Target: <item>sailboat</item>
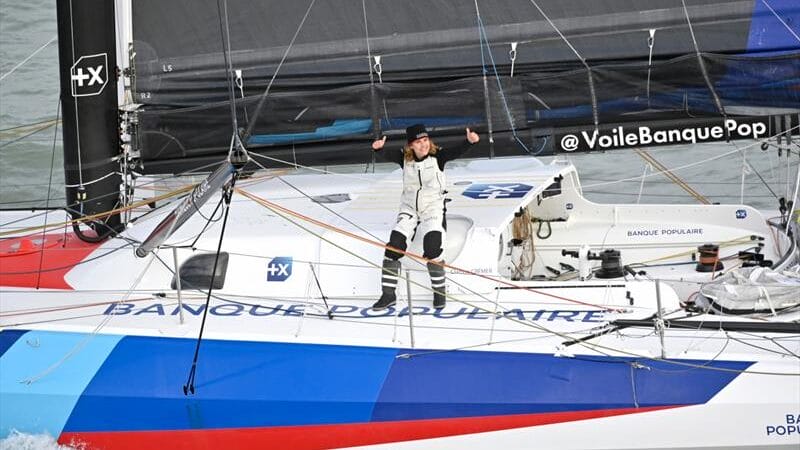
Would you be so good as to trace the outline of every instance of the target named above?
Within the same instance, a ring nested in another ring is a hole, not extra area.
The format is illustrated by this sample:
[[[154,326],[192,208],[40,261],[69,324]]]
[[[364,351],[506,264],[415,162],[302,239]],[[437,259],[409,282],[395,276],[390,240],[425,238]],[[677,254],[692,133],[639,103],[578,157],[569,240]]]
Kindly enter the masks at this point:
[[[742,204],[596,204],[585,198],[576,168],[564,159],[545,164],[535,156],[729,140],[740,148],[764,144],[796,157],[800,120],[800,42],[793,24],[800,10],[792,1],[543,1],[312,1],[306,2],[58,0],[67,208],[0,212],[0,436],[44,433],[78,448],[519,448],[795,448],[800,442],[800,288],[793,287],[799,258],[797,197],[784,199],[775,215]],[[404,253],[397,305],[375,311],[385,241],[394,225],[403,181],[398,171],[378,170],[368,144],[382,135],[397,143],[408,125],[423,122],[446,150],[471,126],[483,136],[465,160],[447,167],[446,308],[434,309],[422,243],[414,239]],[[759,298],[741,306],[718,298],[714,286],[728,287],[727,277],[748,269],[776,274],[765,281],[753,278]]]

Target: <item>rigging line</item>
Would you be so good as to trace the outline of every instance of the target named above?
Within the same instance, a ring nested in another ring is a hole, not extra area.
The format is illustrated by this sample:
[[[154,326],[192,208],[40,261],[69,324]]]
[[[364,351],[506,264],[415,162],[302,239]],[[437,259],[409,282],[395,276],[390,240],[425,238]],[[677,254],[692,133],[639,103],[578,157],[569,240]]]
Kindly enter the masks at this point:
[[[225,296],[211,293],[211,298],[223,302],[227,302],[244,306],[257,307],[261,307],[271,309],[275,311],[286,312],[290,310],[287,308],[283,308],[281,303],[275,306],[268,306],[263,303],[250,303],[243,301],[234,300],[234,298],[252,298],[258,300],[263,300],[275,302],[283,302],[296,304],[322,306],[322,304],[305,301],[292,301],[293,297],[268,297],[234,294],[228,294]],[[176,270],[157,255],[156,257],[166,270],[174,276]],[[192,290],[205,296],[206,292],[193,284],[186,282],[186,290]],[[196,296],[189,299],[193,300],[197,300],[203,297]],[[202,305],[195,302],[194,305]],[[315,316],[314,313],[309,315]],[[175,302],[170,304],[176,304]]]
[[[723,117],[727,118],[727,114],[717,93],[707,71],[707,69],[699,48],[685,1],[686,0],[681,0],[682,6],[684,11],[688,26],[695,50],[698,63],[700,69],[707,86],[712,96],[717,109]],[[727,134],[729,137],[730,133],[728,130]]]
[[[114,210],[105,212],[109,214],[123,212],[128,209],[133,209],[174,196],[180,195],[194,188],[197,182],[168,192],[155,197],[146,198],[136,203],[118,211]],[[190,175],[196,172],[218,165],[220,162],[214,162],[173,175],[161,177],[156,177],[147,182],[136,187],[143,187],[153,185],[160,182],[172,179],[177,179],[183,176]],[[22,221],[42,216],[46,213],[41,212],[0,224],[1,229]],[[116,193],[107,193],[85,200],[88,201],[93,201],[105,198],[105,197],[117,195]],[[69,225],[82,219],[77,219],[58,224],[59,228],[62,225]],[[12,230],[12,232],[23,231],[29,231],[30,227],[25,229]],[[0,237],[11,233],[0,233]],[[103,213],[98,213],[98,217],[102,217]],[[138,219],[145,216],[139,216]]]
[[[428,260],[421,255],[399,249],[389,246],[377,241],[373,241],[343,229],[328,224],[296,212],[292,210],[243,190],[239,189],[238,192],[256,202],[273,210],[277,209],[285,213],[298,218],[304,221],[349,237],[356,240],[384,249],[388,249],[395,252],[412,258],[421,261],[428,262]],[[572,299],[541,291],[528,287],[515,284],[502,279],[493,277],[448,264],[434,261],[429,261],[446,268],[459,272],[460,273],[468,274],[497,283],[534,293],[568,302],[600,309],[605,311],[620,312],[621,310]]]
[[[374,79],[372,65],[372,60],[370,44],[366,6],[365,0],[362,0],[362,8],[364,21],[365,37],[366,47],[368,54],[368,61],[369,71],[370,85],[374,85]]]
[[[43,269],[36,271],[30,270],[32,271],[6,272],[0,272],[0,275],[28,275],[38,273],[44,273],[69,269],[97,260],[123,249],[134,244],[128,243],[122,246],[111,249],[107,252],[78,262],[77,263],[58,267]]]
[[[328,304],[326,295],[324,293],[314,268],[314,263],[309,262],[309,266],[325,306],[328,318],[332,321],[334,317]]]
[[[0,205],[17,205],[22,204],[27,205],[35,205],[31,207],[31,209],[35,209],[38,207],[34,206],[39,203],[43,202],[47,199],[41,198],[43,199],[37,199],[21,200],[0,202]],[[51,200],[67,200],[62,196],[60,197],[52,197]],[[3,186],[3,188],[13,188],[16,186]],[[51,208],[52,209],[61,209],[56,207]],[[0,207],[0,211],[4,208]]]
[[[106,179],[114,175],[121,174],[117,171],[112,171],[103,176],[87,182],[79,184],[65,184],[64,187],[69,188],[74,188],[82,186],[88,186],[90,185]]]
[[[480,12],[477,0],[474,1],[478,26],[479,43],[481,55],[482,81],[483,83],[484,105],[488,131],[488,139],[490,146],[490,158],[494,158],[494,148],[493,125],[491,105],[489,96],[486,64],[484,52],[483,40],[480,26],[481,22]],[[491,53],[491,49],[487,50]]]
[[[368,57],[367,63],[368,63],[370,86],[370,106],[374,139],[379,139],[381,134],[381,127],[380,120],[378,117],[376,89],[375,91],[371,51],[366,8],[366,4],[365,0],[362,0],[362,7],[364,22],[366,49],[367,49]],[[376,156],[375,152],[372,152],[371,157],[371,161],[373,173],[376,161]]]
[[[29,321],[30,322],[23,322],[9,323],[3,326],[12,327],[19,327],[42,324],[49,323],[55,323],[68,321],[73,320],[89,318],[94,317],[100,317],[107,316],[107,314],[99,313],[90,313],[92,314],[76,315],[67,317],[46,319]]]
[[[206,222],[201,230],[189,246],[194,249],[195,245],[202,236],[208,227],[212,222],[215,223],[219,221],[221,217],[214,219],[215,215],[221,206],[224,200],[224,195],[222,195],[214,210],[208,218],[205,218],[202,214],[200,210],[196,208],[197,212],[204,218],[206,219]]]
[[[47,226],[40,225],[14,229],[7,231],[0,231],[0,238],[18,234],[23,234],[22,236],[12,236],[15,237],[26,237],[24,234],[31,231],[37,231],[43,228],[61,228],[62,226],[94,221],[96,219],[101,219],[115,214],[147,205],[150,203],[165,199],[180,194],[190,192],[195,186],[191,185],[157,196],[135,202],[128,206],[117,208],[110,210],[61,222]]]
[[[77,105],[78,97],[73,97],[73,105],[75,117],[77,152],[78,171],[79,183],[83,183],[82,153],[80,139],[80,132],[76,131],[80,129],[80,116],[78,110],[78,103]],[[76,53],[75,48],[75,43],[74,30],[75,24],[73,18],[73,0],[69,0],[69,22],[71,53],[73,60]],[[81,203],[81,216],[82,214],[82,209],[83,203]]]
[[[373,239],[380,240],[379,238],[367,230],[360,226],[355,223],[343,215],[333,210],[329,207],[323,203],[314,201],[308,194],[298,188],[294,185],[289,182],[283,177],[278,176],[278,179],[308,199],[322,207],[329,212],[339,218],[343,220],[357,229],[365,233],[373,238]]]
[[[1,75],[0,76],[0,81],[1,81],[14,72],[19,68],[25,64],[37,54],[43,50],[52,43],[57,40],[58,36],[56,35],[47,42],[41,46],[22,61],[16,65],[11,69],[7,72]]]
[[[761,0],[761,1],[775,16],[786,28],[795,38],[799,43],[800,41],[800,37],[776,12],[767,2],[766,0]]]
[[[137,186],[142,187],[152,185],[162,181],[173,179],[177,179],[183,176],[189,175],[217,165],[220,162],[214,162],[176,174],[168,176],[154,178],[149,181]],[[148,203],[171,197],[169,196],[179,195],[193,188],[196,184],[172,191],[169,195],[150,198],[147,202],[138,204],[136,207],[132,206],[127,209],[133,209],[137,207],[146,205]],[[34,214],[25,217],[0,224],[0,229],[19,222],[44,215],[44,212],[40,213]],[[111,196],[115,196],[119,194],[112,192],[87,199],[86,201],[93,201],[102,199]],[[69,221],[58,225],[69,225],[74,221]],[[125,209],[120,209],[119,213],[125,211]],[[4,235],[2,232],[0,236]],[[99,213],[101,216],[103,213]]]
[[[787,348],[779,342],[774,338],[769,336],[765,336],[757,335],[751,333],[745,332],[739,332],[747,336],[752,336],[758,339],[765,339],[769,340],[774,344],[793,356],[800,358],[800,354],[795,353]]]
[[[53,179],[54,165],[58,133],[58,127],[56,124],[54,131],[49,178],[45,206],[44,225],[46,227],[47,223],[50,203],[52,183]],[[46,228],[44,228],[43,227],[41,238],[42,242],[36,280],[36,289],[40,289],[41,272],[45,250],[46,232]],[[60,95],[59,94],[57,104],[56,123],[57,125],[60,114],[61,106]]]
[[[376,269],[380,267],[366,258],[336,243],[309,229],[287,216],[289,215],[298,216],[294,212],[272,203],[240,189],[236,191],[263,206],[269,209],[274,213],[282,217],[297,227],[358,259],[373,265]],[[515,319],[510,317],[503,316],[513,322],[531,328],[555,335],[563,339],[571,339],[566,334],[551,330],[539,324]],[[446,294],[447,298],[492,315],[492,311],[477,306],[462,299],[453,297],[449,294]],[[424,289],[433,290],[422,284],[406,278],[408,282]],[[483,296],[479,296],[485,301],[491,304],[495,302]],[[302,220],[314,223],[313,219],[297,217]],[[419,256],[406,252],[406,255]],[[399,253],[403,252],[398,249]],[[445,266],[445,264],[439,264]],[[594,350],[603,353],[598,350]]]
[[[755,348],[764,351],[768,353],[772,353],[784,357],[792,357],[800,359],[800,355],[794,353],[789,351],[786,353],[774,350],[754,344],[745,340],[739,339],[732,336],[729,336],[730,339],[741,344]]]
[[[758,145],[762,142],[775,137],[776,136],[784,132],[780,132],[761,140],[757,140],[752,143],[740,148],[737,150],[733,150],[708,158],[671,169],[673,172],[689,168],[729,156],[739,151]],[[582,186],[588,188],[614,184],[632,181],[638,181],[643,176],[637,176],[618,180]],[[653,172],[645,176],[647,178],[662,174],[659,172]],[[791,131],[800,128],[799,124],[786,131]]]
[[[514,138],[521,147],[529,154],[536,157],[544,148],[544,145],[538,153],[533,153],[523,142],[518,136],[515,125],[513,116],[503,89],[501,81],[491,49],[487,34],[482,19],[478,15],[479,30],[482,36],[487,49],[498,88],[509,123]]]
[[[659,170],[664,175],[701,203],[706,204],[711,204],[711,201],[694,189],[687,183],[676,175],[670,171],[670,169],[665,166],[645,150],[636,148],[635,152],[652,166]],[[643,173],[642,182],[644,179],[644,175]]]
[[[13,317],[17,316],[42,314],[65,311],[113,304],[118,302],[118,300],[110,300],[106,301],[89,303],[66,305],[58,307],[47,307],[17,310],[1,313],[0,318]],[[153,300],[153,296],[148,296],[146,297],[128,299],[127,302],[138,302],[142,301]]]
[[[395,356],[396,359],[406,359],[412,357],[418,357],[429,356],[446,353],[497,345],[523,342],[537,340],[549,337],[550,336],[545,335],[543,336],[536,336],[487,342],[476,344],[437,350],[417,351],[413,353],[402,353]],[[573,332],[574,333],[586,333],[592,329],[586,329]],[[420,327],[424,329],[429,327]],[[507,332],[510,330],[501,330]],[[483,329],[479,329],[480,331],[484,331]]]
[[[0,149],[4,148],[19,142],[29,137],[37,134],[42,131],[43,131],[53,125],[49,124],[48,125],[39,127],[29,132],[10,141],[5,142],[0,145]]]
[[[233,69],[232,67],[229,25],[227,9],[227,0],[222,0],[222,5],[220,5],[220,0],[217,0],[217,6],[218,12],[221,38],[222,42],[226,76],[228,83],[230,110],[231,108],[232,134],[232,139],[231,146],[229,150],[229,159],[233,153],[234,148],[238,150],[245,150],[241,142],[239,135],[238,123],[236,111],[236,102],[234,90]]]
[[[362,232],[368,235],[377,241],[381,241],[379,238],[364,228],[355,223],[341,214],[331,209],[323,203],[315,202],[334,215],[338,217]],[[304,192],[287,181],[283,178],[279,176],[277,178],[313,202],[315,201]],[[456,285],[473,294],[479,295],[477,292],[462,284],[452,279],[447,278],[451,283]],[[427,272],[426,262],[413,259],[411,260],[426,269],[420,271]],[[254,163],[264,168],[257,161],[253,160]]]
[[[265,103],[270,90],[276,77],[301,30],[316,0],[311,0],[305,13],[282,57],[257,105],[256,109],[248,126],[244,134],[246,140],[252,133],[258,118]]]
[[[368,268],[374,268],[375,266],[371,264],[370,265],[356,264],[335,263],[331,262],[315,261],[294,258],[293,261],[299,263],[310,263],[312,262],[319,266],[330,266],[348,268],[357,268],[361,269]],[[229,251],[228,254],[236,256],[240,256],[265,260],[270,260],[279,255],[253,254]],[[427,269],[407,269],[416,273],[427,273]],[[196,251],[208,253],[212,253],[214,251],[202,248],[194,248]]]
[[[640,203],[640,197],[655,198],[686,198],[685,194],[668,194],[644,193],[640,194],[636,192],[628,192],[609,190],[602,190],[584,189],[583,192],[587,193],[603,195],[613,195],[633,197],[637,197],[637,203]],[[740,194],[734,194],[720,195],[714,194],[715,199],[739,198]],[[748,198],[755,199],[774,198],[770,195],[767,194],[763,195],[748,195]]]
[[[65,362],[78,353],[91,341],[115,315],[107,315],[90,333],[85,336],[60,359],[40,373],[20,381],[20,383],[29,385],[43,378],[55,370]],[[126,301],[141,281],[155,258],[151,257],[130,288],[118,303],[120,304]]]
[[[558,28],[555,24],[539,6],[535,0],[529,0],[533,5],[549,24],[580,60],[587,70],[592,106],[593,122],[594,120],[595,127],[599,126],[598,108],[594,84],[592,70],[585,59],[574,47]]]
[[[629,366],[630,377],[633,399],[633,401],[636,408],[640,407],[638,400],[636,388],[635,377],[636,371],[634,370],[638,368],[636,363],[630,363]]]
[[[360,181],[370,181],[375,179],[373,178],[368,178],[350,175],[348,174],[335,172],[325,169],[320,169],[291,162],[272,157],[254,152],[252,152],[250,156],[259,157],[293,167],[299,169],[305,169],[310,171],[339,176],[345,178],[349,178]],[[262,166],[266,171],[270,169],[268,169]]]
[[[711,369],[712,367],[708,365],[714,362],[722,355],[729,345],[731,340],[730,334],[726,331],[722,330],[725,335],[725,341],[721,349],[711,358],[705,362],[701,364],[695,364],[689,365],[688,369],[678,370],[672,370],[653,368],[649,368],[656,371],[674,374],[677,373],[685,373],[689,372],[693,370],[702,369]],[[800,375],[799,373],[794,375]]]
[[[203,333],[213,289],[220,254],[230,209],[230,203],[234,190],[236,179],[236,171],[231,179],[230,184],[225,189],[223,196],[225,200],[225,210],[216,253],[212,270],[211,281],[208,288],[204,311],[198,336],[192,364],[187,381],[183,386],[184,395],[188,395],[188,392],[195,393],[195,388],[194,383],[200,347],[202,341]]]
[[[778,199],[778,196],[765,180],[759,172],[754,166],[749,163],[746,163],[748,168],[752,170],[757,176],[762,183],[769,191],[775,199]],[[738,147],[732,139],[730,142],[732,146],[738,150]],[[745,153],[743,149],[739,151],[745,158]],[[745,184],[743,182],[742,186]]]
[[[0,129],[0,136],[3,133],[8,133],[8,132],[24,128],[29,129],[27,128],[32,128],[40,126],[45,126],[49,127],[55,125],[58,120],[51,118],[42,121],[25,124],[11,127],[3,129]]]

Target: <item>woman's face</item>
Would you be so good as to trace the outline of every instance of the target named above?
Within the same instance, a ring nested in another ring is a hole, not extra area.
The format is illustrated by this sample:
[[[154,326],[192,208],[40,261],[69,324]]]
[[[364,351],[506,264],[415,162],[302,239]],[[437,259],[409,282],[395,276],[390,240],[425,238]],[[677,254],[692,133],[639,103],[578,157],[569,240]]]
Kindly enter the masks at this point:
[[[430,148],[430,141],[427,136],[415,140],[410,143],[411,148],[412,148],[417,159],[421,159],[428,155]]]

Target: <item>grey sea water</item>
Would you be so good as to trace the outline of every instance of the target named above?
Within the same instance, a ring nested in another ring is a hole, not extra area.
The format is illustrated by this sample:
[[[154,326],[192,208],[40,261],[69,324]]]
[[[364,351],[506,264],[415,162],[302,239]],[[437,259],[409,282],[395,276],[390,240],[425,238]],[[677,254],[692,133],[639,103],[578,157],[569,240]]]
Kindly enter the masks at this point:
[[[0,0],[0,103],[0,208],[43,206],[64,204],[61,130],[51,126],[38,130],[29,125],[54,119],[57,113],[59,88],[57,42],[48,43],[57,36],[55,0]],[[743,190],[745,203],[764,209],[776,209],[776,196],[792,196],[798,158],[779,158],[774,148],[764,153],[755,142],[739,141],[734,144],[720,143],[693,146],[653,148],[651,153],[668,168],[679,168],[735,151],[734,145],[745,149],[748,162],[753,168],[746,171],[742,190],[742,155],[737,152],[724,157],[676,171],[677,175],[713,202],[738,203]],[[570,159],[578,168],[587,198],[599,202],[637,202],[641,188],[643,203],[693,203],[697,201],[662,175],[647,176],[643,185],[639,179],[631,179],[642,175],[646,163],[633,151],[621,150],[588,155],[571,155]],[[11,73],[10,71],[37,50],[41,50]],[[772,193],[759,176],[771,187]]]

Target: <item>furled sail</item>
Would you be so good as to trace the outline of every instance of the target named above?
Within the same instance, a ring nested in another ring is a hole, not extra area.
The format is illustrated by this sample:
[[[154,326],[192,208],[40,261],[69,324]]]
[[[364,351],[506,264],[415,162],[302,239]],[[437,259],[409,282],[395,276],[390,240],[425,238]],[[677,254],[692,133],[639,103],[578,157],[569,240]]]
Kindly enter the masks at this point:
[[[590,129],[613,140],[616,128],[653,124],[653,129],[683,123],[722,127],[724,139],[752,137],[737,125],[752,123],[752,116],[780,115],[785,130],[800,123],[800,43],[796,24],[800,22],[800,5],[792,0],[583,0],[403,1],[381,0],[227,1],[229,22],[223,24],[216,0],[133,1],[136,101],[143,105],[139,115],[139,137],[143,172],[174,172],[221,160],[228,150],[230,121],[227,83],[221,38],[224,28],[230,30],[238,119],[250,150],[281,160],[304,165],[362,163],[372,160],[366,142],[382,134],[399,134],[411,123],[424,122],[442,138],[459,137],[465,125],[493,135],[470,155],[563,152],[558,136]],[[631,145],[625,130],[621,132],[617,146]],[[725,118],[740,118],[735,127],[726,127]]]

